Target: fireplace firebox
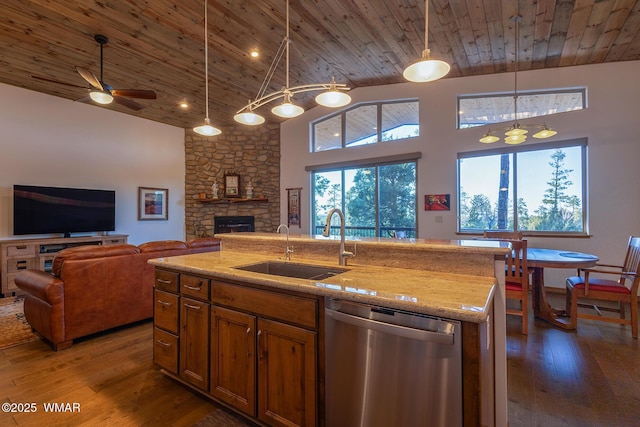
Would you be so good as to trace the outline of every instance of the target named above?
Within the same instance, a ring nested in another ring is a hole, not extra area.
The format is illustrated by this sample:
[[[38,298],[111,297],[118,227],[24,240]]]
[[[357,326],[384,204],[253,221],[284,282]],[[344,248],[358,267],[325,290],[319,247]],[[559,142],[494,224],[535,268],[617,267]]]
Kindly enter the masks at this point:
[[[255,231],[255,221],[254,216],[214,216],[214,233],[253,232]]]

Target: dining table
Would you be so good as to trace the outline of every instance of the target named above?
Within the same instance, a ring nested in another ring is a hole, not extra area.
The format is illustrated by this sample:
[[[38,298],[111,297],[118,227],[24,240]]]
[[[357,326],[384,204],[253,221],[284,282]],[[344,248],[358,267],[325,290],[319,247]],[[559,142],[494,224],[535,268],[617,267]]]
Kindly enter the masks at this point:
[[[536,318],[544,320],[558,327],[569,330],[576,328],[571,323],[565,309],[557,309],[551,306],[548,300],[544,284],[544,268],[561,268],[565,269],[572,268],[577,270],[581,268],[589,268],[595,266],[599,258],[595,255],[584,253],[562,250],[529,247],[527,251],[527,263],[529,268],[532,269],[532,302],[534,314]]]

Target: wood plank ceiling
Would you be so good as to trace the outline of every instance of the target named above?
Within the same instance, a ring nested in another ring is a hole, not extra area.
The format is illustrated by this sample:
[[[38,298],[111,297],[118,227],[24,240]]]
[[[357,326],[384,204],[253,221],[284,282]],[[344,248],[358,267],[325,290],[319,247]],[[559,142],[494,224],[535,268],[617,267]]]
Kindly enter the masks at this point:
[[[201,124],[205,116],[203,0],[3,0],[0,4],[0,82],[73,100],[85,97],[88,85],[75,70],[75,66],[85,67],[100,76],[100,48],[93,36],[101,33],[110,39],[104,49],[104,81],[116,88],[154,89],[157,93],[157,100],[136,100],[146,108],[136,112],[115,103],[102,107],[185,128]],[[510,17],[521,14],[519,70],[535,69],[640,59],[640,0],[431,0],[429,14],[429,45],[433,56],[446,60],[452,67],[449,77],[511,72],[514,66],[514,27]],[[401,71],[419,57],[424,47],[424,2],[413,0],[290,0],[291,53],[290,86],[329,82],[332,76],[353,88],[404,82]],[[222,128],[232,123],[235,112],[256,96],[277,49],[285,34],[285,0],[209,0],[210,118]],[[266,92],[280,90],[285,84],[285,64],[282,60]],[[297,103],[311,107],[313,94],[294,98]],[[34,79],[33,75],[81,86],[76,87]],[[278,121],[269,111],[271,104],[260,109],[268,120]],[[261,55],[255,60],[248,53],[256,48]],[[190,103],[188,110],[179,106],[181,100]]]

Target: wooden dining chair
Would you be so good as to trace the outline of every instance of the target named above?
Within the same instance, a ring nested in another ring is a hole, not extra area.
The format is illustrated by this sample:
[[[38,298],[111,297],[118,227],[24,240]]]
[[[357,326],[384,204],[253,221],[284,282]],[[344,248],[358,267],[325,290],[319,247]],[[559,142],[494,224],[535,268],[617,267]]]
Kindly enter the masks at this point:
[[[597,264],[592,268],[578,269],[578,276],[567,277],[566,284],[567,291],[566,298],[566,309],[570,316],[570,325],[576,329],[578,318],[582,318],[631,325],[633,338],[638,338],[638,290],[640,282],[640,237],[630,236],[623,266],[604,264]],[[586,298],[590,300],[612,301],[617,303],[617,307],[609,307],[579,303]],[[599,315],[578,311],[578,306],[593,308]],[[619,312],[619,318],[602,316],[602,311]],[[612,275],[618,276],[616,280],[596,277],[591,275],[595,274]],[[626,319],[625,310],[626,303],[630,305],[630,319]]]
[[[527,262],[527,240],[507,240],[511,243],[512,251],[507,255],[505,273],[506,291],[506,299],[513,299],[519,301],[520,308],[519,310],[507,308],[506,313],[509,315],[516,315],[522,317],[522,334],[528,335],[528,308],[529,274]]]
[[[523,240],[523,234],[521,231],[517,232],[509,231],[503,231],[485,230],[483,234],[483,238],[489,239],[508,240]]]

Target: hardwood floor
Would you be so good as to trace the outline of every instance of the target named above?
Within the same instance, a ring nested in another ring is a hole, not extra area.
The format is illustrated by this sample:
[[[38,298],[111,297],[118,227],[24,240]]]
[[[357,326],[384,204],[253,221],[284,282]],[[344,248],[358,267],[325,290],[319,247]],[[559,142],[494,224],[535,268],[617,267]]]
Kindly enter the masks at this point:
[[[563,331],[541,320],[535,320],[531,313],[529,320],[529,336],[522,336],[520,318],[507,316],[508,407],[510,427],[542,426],[547,427],[566,426],[587,427],[640,426],[640,348],[639,341],[631,337],[631,328],[613,324],[579,319],[577,332]],[[564,295],[550,295],[554,306],[563,307]]]
[[[163,375],[152,363],[152,322],[143,323],[81,340],[65,351],[55,352],[44,342],[38,341],[0,350],[0,400],[4,402],[37,404],[37,413],[0,413],[0,426],[44,426],[190,426],[206,417],[217,405]],[[529,336],[520,335],[520,318],[508,316],[508,374],[510,427],[545,426],[640,426],[640,344],[631,337],[630,327],[580,320],[578,332],[564,332],[530,316]],[[46,413],[42,404],[53,403],[80,403],[80,413]]]

